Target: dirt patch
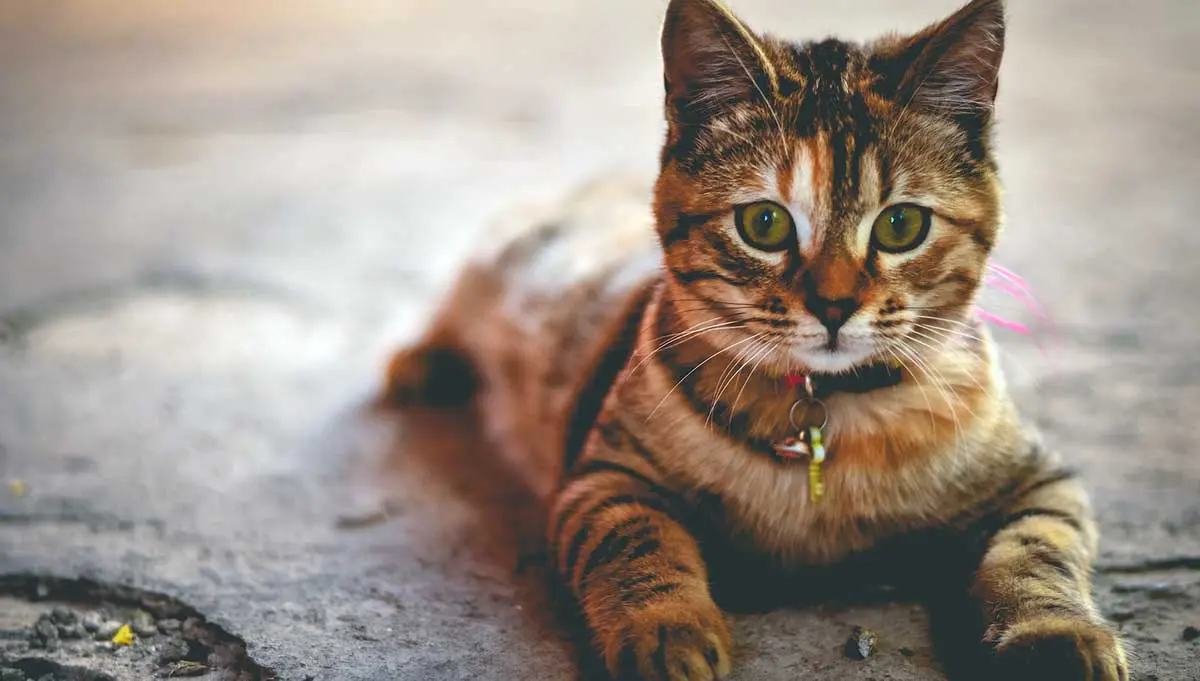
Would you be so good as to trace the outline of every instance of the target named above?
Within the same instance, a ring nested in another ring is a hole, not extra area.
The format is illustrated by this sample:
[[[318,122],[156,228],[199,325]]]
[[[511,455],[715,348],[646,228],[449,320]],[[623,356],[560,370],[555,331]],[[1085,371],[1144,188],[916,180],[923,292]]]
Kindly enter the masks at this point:
[[[207,621],[199,612],[171,597],[137,589],[88,581],[17,575],[0,577],[0,681],[129,681],[156,678],[201,678],[213,681],[268,681],[275,676],[249,658],[243,641]]]

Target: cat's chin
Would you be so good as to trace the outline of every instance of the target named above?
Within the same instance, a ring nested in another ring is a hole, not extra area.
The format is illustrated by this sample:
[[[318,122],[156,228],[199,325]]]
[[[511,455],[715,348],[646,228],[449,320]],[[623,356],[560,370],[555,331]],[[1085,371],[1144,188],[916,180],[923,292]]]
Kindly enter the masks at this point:
[[[872,362],[873,354],[870,350],[864,349],[843,348],[836,350],[830,350],[823,348],[796,350],[792,353],[794,360],[808,373],[838,374],[849,373]]]

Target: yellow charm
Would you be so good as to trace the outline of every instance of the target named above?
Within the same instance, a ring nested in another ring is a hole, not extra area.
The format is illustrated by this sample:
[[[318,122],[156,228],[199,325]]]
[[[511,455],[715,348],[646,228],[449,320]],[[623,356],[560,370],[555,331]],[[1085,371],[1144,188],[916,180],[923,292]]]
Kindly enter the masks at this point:
[[[121,627],[112,638],[111,641],[114,644],[124,646],[128,646],[133,643],[135,636],[130,626],[128,624],[120,626]]]
[[[810,500],[815,503],[819,501],[825,493],[822,466],[826,458],[826,454],[823,442],[823,434],[819,427],[814,426],[809,428],[809,443],[811,450],[811,456],[809,464],[809,482]]]

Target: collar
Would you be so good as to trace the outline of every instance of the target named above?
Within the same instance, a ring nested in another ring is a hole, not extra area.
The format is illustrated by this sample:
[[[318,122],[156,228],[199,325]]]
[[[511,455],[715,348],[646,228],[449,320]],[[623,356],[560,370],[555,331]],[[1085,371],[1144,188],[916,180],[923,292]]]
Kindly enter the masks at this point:
[[[797,374],[787,375],[784,380],[789,388],[802,387],[812,399],[824,399],[835,393],[839,392],[860,394],[883,388],[897,386],[903,380],[903,371],[898,364],[884,363],[877,363],[864,367],[856,368],[853,372],[840,374]]]
[[[809,500],[815,504],[826,494],[823,467],[827,457],[824,430],[829,415],[823,399],[837,392],[862,393],[899,384],[903,376],[902,368],[898,364],[878,363],[844,374],[803,374],[786,376],[785,381],[790,388],[802,387],[805,393],[793,405],[789,413],[789,421],[796,434],[774,443],[772,449],[776,458],[783,462],[807,460]],[[820,407],[819,413],[811,413],[812,407]],[[798,407],[803,407],[802,415],[797,414]]]

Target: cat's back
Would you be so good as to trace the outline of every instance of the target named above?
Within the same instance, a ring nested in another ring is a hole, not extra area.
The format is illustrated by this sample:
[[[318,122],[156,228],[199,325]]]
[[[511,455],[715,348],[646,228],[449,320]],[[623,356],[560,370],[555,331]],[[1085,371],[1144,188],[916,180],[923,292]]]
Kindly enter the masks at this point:
[[[596,391],[600,386],[588,386],[605,351],[617,339],[628,317],[639,312],[638,297],[659,274],[661,258],[650,209],[651,181],[631,176],[613,176],[587,184],[559,203],[510,211],[482,235],[486,241],[472,258],[447,306],[454,318],[461,344],[483,379],[482,418],[489,433],[506,454],[531,471],[533,487],[546,495],[554,492],[571,421],[583,391]]]

